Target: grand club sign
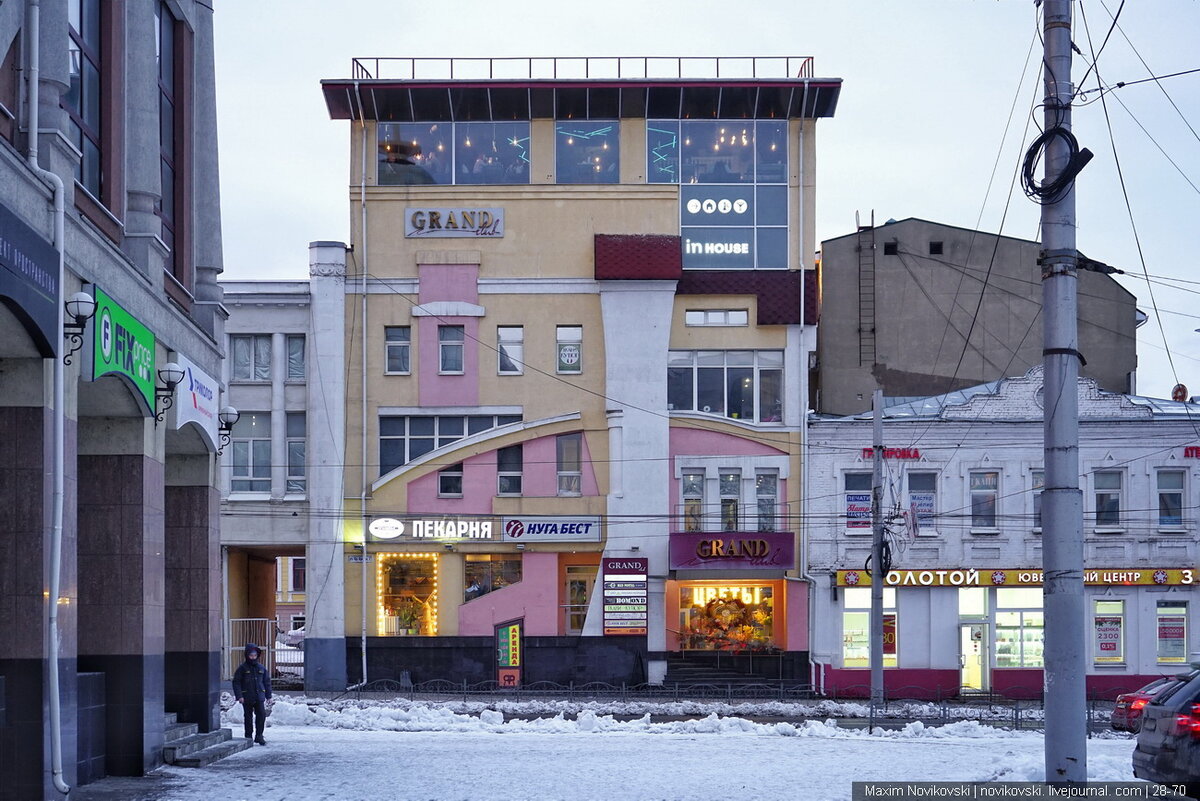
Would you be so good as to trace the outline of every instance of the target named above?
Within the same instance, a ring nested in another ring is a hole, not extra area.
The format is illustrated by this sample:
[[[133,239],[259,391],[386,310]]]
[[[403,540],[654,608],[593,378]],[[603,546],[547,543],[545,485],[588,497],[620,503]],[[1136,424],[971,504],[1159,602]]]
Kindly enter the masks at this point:
[[[504,237],[504,212],[502,208],[406,207],[405,212],[405,236],[409,238],[453,238]]]
[[[679,532],[670,534],[670,568],[690,570],[722,570],[731,568],[753,570],[785,570],[795,568],[794,536],[789,532],[731,533],[689,532]]]

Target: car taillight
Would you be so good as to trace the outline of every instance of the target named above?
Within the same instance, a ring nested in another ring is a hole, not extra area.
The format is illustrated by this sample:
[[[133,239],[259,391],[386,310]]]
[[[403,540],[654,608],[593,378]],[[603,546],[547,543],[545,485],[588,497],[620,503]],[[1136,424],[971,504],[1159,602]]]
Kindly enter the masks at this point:
[[[1148,699],[1144,698],[1138,698],[1132,702],[1131,707],[1132,710],[1140,710],[1148,703]]]
[[[1195,703],[1191,705],[1190,714],[1177,715],[1176,720],[1176,727],[1180,734],[1190,733],[1193,738],[1200,739],[1200,703]]]

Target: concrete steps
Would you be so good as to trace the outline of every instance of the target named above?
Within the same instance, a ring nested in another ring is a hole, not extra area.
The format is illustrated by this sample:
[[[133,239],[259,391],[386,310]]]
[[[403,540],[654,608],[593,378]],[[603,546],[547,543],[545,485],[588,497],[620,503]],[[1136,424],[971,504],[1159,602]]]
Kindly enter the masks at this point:
[[[201,767],[248,748],[252,746],[252,741],[242,738],[233,739],[231,729],[223,728],[201,734],[196,723],[178,723],[175,712],[166,715],[165,743],[163,749],[163,759],[164,763],[182,767]]]

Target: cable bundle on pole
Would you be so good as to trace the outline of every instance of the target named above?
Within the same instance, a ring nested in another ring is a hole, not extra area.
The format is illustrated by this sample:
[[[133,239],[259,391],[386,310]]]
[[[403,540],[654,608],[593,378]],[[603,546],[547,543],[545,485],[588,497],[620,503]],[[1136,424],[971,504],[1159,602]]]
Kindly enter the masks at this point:
[[[1032,143],[1025,155],[1022,167],[1022,183],[1025,194],[1036,202],[1043,205],[1056,203],[1061,200],[1070,189],[1076,176],[1093,157],[1093,153],[1086,148],[1080,149],[1076,138],[1068,128],[1058,125],[1045,129]],[[1069,148],[1070,156],[1068,164],[1052,179],[1039,183],[1035,177],[1036,170],[1047,144],[1056,138],[1061,138]]]

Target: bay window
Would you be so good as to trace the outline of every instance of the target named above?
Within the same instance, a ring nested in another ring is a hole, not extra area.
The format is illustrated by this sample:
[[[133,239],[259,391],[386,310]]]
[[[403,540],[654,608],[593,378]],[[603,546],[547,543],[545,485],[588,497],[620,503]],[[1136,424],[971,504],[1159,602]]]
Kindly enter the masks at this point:
[[[675,411],[695,411],[744,420],[762,422],[781,422],[783,399],[783,351],[670,351],[668,359],[667,389],[668,393],[668,409]]]

